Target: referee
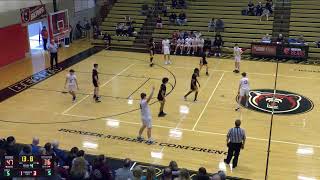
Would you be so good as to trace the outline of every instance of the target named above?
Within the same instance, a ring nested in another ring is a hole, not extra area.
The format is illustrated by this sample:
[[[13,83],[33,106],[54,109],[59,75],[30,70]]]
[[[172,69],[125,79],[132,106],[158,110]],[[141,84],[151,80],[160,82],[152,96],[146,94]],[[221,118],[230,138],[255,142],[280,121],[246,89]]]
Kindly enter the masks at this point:
[[[225,164],[229,164],[233,156],[234,156],[232,164],[233,164],[233,168],[237,167],[239,155],[240,155],[240,150],[244,148],[246,137],[244,129],[240,128],[241,122],[238,118],[235,122],[235,127],[230,129],[227,135],[227,140],[228,154],[226,159],[224,159]]]

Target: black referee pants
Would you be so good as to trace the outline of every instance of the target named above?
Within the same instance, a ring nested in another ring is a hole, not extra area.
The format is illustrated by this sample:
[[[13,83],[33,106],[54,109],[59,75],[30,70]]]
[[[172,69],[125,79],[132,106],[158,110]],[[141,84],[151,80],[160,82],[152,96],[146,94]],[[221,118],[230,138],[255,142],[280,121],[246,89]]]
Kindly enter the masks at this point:
[[[228,146],[228,154],[226,159],[225,160],[226,163],[229,164],[233,156],[234,156],[233,161],[232,160],[233,167],[236,167],[238,163],[238,158],[240,154],[241,146],[242,148],[242,143],[229,143]]]
[[[56,53],[50,53],[50,63],[52,70],[54,67],[54,61],[55,63],[55,67],[58,68],[58,54]]]

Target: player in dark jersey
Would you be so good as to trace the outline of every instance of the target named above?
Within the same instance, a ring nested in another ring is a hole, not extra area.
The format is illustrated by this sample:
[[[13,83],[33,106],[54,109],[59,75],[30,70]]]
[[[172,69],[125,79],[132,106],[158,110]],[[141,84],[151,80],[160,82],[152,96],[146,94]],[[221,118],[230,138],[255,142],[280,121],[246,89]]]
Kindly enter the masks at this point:
[[[194,71],[193,76],[192,74],[191,85],[190,90],[184,97],[185,100],[187,100],[187,96],[191,94],[192,92],[196,92],[195,93],[194,101],[197,101],[198,92],[198,88],[197,84],[198,84],[200,88],[200,84],[197,79],[199,73],[199,69],[197,68],[195,68]]]
[[[99,90],[99,83],[100,85],[98,74],[97,68],[98,70],[98,64],[94,64],[94,67],[92,71],[92,81],[94,88],[94,95],[93,97],[96,102],[102,102],[100,101]]]
[[[150,66],[151,68],[154,64],[153,63],[154,54],[155,46],[155,41],[154,43],[153,39],[152,37],[149,41],[149,45],[150,57]]]
[[[169,79],[166,77],[162,79],[162,84],[161,84],[157,98],[160,103],[160,110],[158,116],[159,117],[163,117],[167,114],[163,112],[164,107],[166,100],[165,98],[166,94],[166,84],[168,83]]]
[[[206,68],[206,75],[208,76],[209,75],[208,70],[208,63],[207,62],[205,53],[204,52],[200,60],[200,64],[199,73],[204,65]]]

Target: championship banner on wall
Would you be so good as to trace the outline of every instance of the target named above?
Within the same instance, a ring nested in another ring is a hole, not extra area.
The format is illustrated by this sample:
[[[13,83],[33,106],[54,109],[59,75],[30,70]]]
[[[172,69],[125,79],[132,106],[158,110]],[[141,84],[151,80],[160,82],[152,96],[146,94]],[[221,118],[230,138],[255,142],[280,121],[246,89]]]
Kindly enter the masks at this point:
[[[36,6],[20,9],[21,19],[22,24],[25,24],[34,21],[42,19],[47,17],[47,13],[46,10],[45,5],[40,5]]]

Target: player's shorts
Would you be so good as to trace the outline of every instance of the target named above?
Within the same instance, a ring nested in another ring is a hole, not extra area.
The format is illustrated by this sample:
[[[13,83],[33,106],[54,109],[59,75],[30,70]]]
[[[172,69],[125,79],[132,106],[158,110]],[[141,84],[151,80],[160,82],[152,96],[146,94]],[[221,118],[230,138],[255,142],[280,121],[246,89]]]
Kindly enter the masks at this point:
[[[71,92],[75,92],[77,89],[75,84],[69,84],[68,87],[68,91]]]
[[[95,87],[99,87],[98,82],[97,81],[93,81],[94,88]]]
[[[147,128],[151,128],[152,126],[152,122],[151,118],[142,118],[141,121],[142,119],[142,124],[146,126]]]
[[[184,45],[180,43],[176,45],[178,46],[176,47],[180,47]]]
[[[190,90],[191,89],[193,91],[199,90],[198,89],[198,88],[195,84],[191,84]]]
[[[202,44],[198,44],[198,47],[204,47],[204,45]]]
[[[241,56],[235,56],[235,60],[236,62],[240,62],[241,60]]]
[[[170,55],[170,48],[166,47],[164,47],[163,54],[166,55]]]
[[[206,60],[204,60],[202,61],[203,65],[207,65],[208,64]],[[200,63],[201,65],[201,60]]]
[[[249,94],[250,90],[248,89],[241,89],[240,87],[240,93],[239,91],[240,94],[238,95],[242,96],[246,96],[244,95],[249,96]]]
[[[191,47],[191,44],[189,43],[187,43],[183,46],[187,47]]]

